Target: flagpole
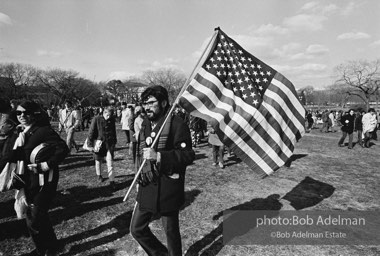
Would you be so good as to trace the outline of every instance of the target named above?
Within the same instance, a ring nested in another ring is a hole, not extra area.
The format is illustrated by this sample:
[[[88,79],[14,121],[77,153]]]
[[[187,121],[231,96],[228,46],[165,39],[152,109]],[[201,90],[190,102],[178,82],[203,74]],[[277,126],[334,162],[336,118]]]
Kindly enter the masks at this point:
[[[171,107],[169,111],[167,113],[164,121],[156,135],[152,143],[150,148],[154,148],[155,145],[158,141],[159,137],[163,130],[167,122],[174,110],[180,98],[183,93],[187,88],[189,83],[194,75],[194,74],[202,60],[205,58],[206,52],[207,54],[206,58],[211,48],[210,47],[215,40],[217,35],[219,31],[219,28],[216,28],[214,33],[212,37],[208,43],[206,47],[194,68],[191,74],[187,80],[186,80],[184,85],[178,95]],[[144,159],[140,166],[138,171],[135,176],[123,200],[125,202],[130,194],[132,189],[136,183],[139,176],[146,162],[146,159]]]

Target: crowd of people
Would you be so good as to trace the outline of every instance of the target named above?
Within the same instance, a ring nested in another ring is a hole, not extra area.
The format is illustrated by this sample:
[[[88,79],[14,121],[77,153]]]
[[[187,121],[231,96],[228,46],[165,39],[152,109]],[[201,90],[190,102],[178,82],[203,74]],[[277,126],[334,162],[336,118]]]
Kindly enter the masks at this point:
[[[356,143],[363,148],[369,148],[371,145],[371,140],[377,140],[377,131],[380,127],[380,113],[373,108],[369,108],[367,112],[360,109],[356,110],[352,109],[345,111],[341,110],[337,111],[332,110],[314,111],[310,110],[306,112],[305,124],[306,132],[310,132],[314,129],[318,129],[322,133],[336,132],[341,130],[342,134],[338,142],[338,147],[345,147],[344,141],[348,135],[348,148],[352,149]],[[357,139],[355,143],[353,142],[354,138],[354,132],[357,132]]]
[[[10,187],[16,190],[17,216],[25,219],[30,235],[35,245],[35,250],[28,255],[57,255],[58,241],[48,215],[48,211],[56,193],[59,176],[59,164],[75,150],[81,150],[75,139],[75,132],[85,131],[87,136],[85,147],[93,152],[95,175],[100,183],[106,180],[103,175],[102,164],[105,159],[109,184],[111,188],[115,189],[114,151],[118,142],[117,127],[119,125],[125,136],[129,155],[133,161],[135,173],[139,172],[137,197],[130,224],[130,230],[133,237],[149,255],[182,255],[181,238],[179,227],[179,211],[184,201],[184,185],[186,169],[195,159],[194,149],[206,138],[212,150],[212,161],[210,165],[225,168],[225,151],[229,157],[231,152],[220,140],[212,126],[204,120],[187,115],[181,108],[175,109],[170,117],[166,118],[170,108],[169,99],[167,90],[160,86],[153,86],[148,88],[141,94],[141,105],[128,104],[123,101],[119,107],[106,106],[101,108],[76,106],[67,100],[61,108],[53,107],[45,109],[33,101],[27,100],[21,102],[0,100],[0,169],[2,173],[13,166],[16,178]],[[323,133],[342,131],[338,144],[341,148],[348,135],[348,148],[353,148],[353,133],[357,132],[357,144],[363,147],[370,147],[372,139],[377,140],[376,132],[379,127],[379,118],[374,109],[370,108],[367,112],[356,111],[352,109],[348,111],[306,111],[306,131],[310,132],[315,129]],[[167,240],[166,246],[154,236],[149,227],[152,217],[157,215],[161,217]],[[58,122],[58,130],[53,129],[51,122]],[[35,152],[38,147],[43,157],[38,158],[39,151]],[[42,151],[45,146],[48,150]]]

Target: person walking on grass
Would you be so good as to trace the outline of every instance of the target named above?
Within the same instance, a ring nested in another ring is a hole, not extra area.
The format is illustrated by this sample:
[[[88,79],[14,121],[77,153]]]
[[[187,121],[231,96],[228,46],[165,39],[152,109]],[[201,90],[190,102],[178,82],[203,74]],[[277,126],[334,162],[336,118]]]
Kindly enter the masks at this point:
[[[48,211],[56,194],[59,177],[59,165],[65,158],[69,152],[67,145],[53,129],[50,125],[47,114],[45,116],[40,106],[36,103],[32,101],[23,101],[17,107],[16,113],[19,123],[19,133],[10,156],[11,162],[17,163],[17,171],[23,182],[18,181],[14,186],[17,189],[16,200],[23,198],[20,194],[25,193],[25,202],[16,205],[24,205],[24,207],[17,208],[18,218],[23,217],[24,210],[26,210],[25,215],[27,228],[34,243],[36,249],[27,254],[30,256],[49,256],[58,255],[59,244],[51,222],[49,216]],[[44,142],[51,147],[50,153],[46,154],[42,162],[36,161],[37,157],[36,150],[43,145]]]
[[[126,136],[127,141],[126,142],[128,148],[130,145],[131,140],[130,135],[130,131],[131,123],[133,119],[133,114],[131,108],[128,106],[127,108],[127,103],[125,102],[122,103],[121,121],[122,129]]]
[[[66,141],[67,145],[71,152],[71,148],[74,147],[78,153],[79,147],[76,143],[74,137],[75,132],[78,127],[79,127],[80,123],[80,117],[70,101],[66,101],[65,103],[65,107],[64,109],[60,111],[59,122],[59,132],[60,132],[64,129],[66,133]]]
[[[212,147],[212,157],[213,161],[212,165],[215,166],[219,165],[219,167],[223,169],[224,167],[224,146],[223,144],[215,132],[214,128],[213,128],[210,123],[208,126],[208,141],[209,143]]]
[[[348,148],[351,149],[352,149],[353,145],[353,135],[355,119],[355,111],[352,109],[350,109],[343,117],[342,115],[341,121],[342,125],[341,129],[342,131],[342,135],[338,143],[339,146],[342,147],[344,146],[344,142],[347,135],[348,135],[349,139]]]
[[[370,146],[370,141],[373,136],[373,134],[377,125],[376,113],[374,108],[369,108],[368,111],[368,113],[364,114],[362,118],[363,130],[364,142],[363,140],[364,146],[364,147],[369,148]]]
[[[167,90],[161,86],[153,86],[147,88],[141,95],[143,106],[146,112],[147,119],[143,121],[138,139],[138,146],[137,161],[142,164],[144,159],[146,161],[138,178],[138,185],[136,203],[133,212],[130,225],[130,231],[133,237],[140,245],[148,255],[163,255],[178,256],[182,255],[182,249],[179,222],[179,211],[185,200],[185,195],[184,188],[186,167],[192,163],[195,157],[195,153],[192,149],[192,142],[189,127],[186,125],[181,117],[174,115],[169,116],[166,123],[164,124],[165,117],[170,108]],[[152,232],[149,227],[149,224],[152,220],[153,216],[160,216],[166,237],[167,245],[163,245]],[[152,146],[152,142],[156,136],[159,136],[157,144]],[[163,126],[162,132],[158,135],[161,126]]]
[[[362,137],[363,127],[362,122],[362,118],[363,116],[360,110],[356,112],[355,122],[354,131],[358,132],[357,133],[357,143],[362,147],[364,147]]]
[[[330,121],[328,114],[329,116],[328,110],[325,110],[322,112],[321,119],[323,123],[322,124],[322,128],[321,126],[320,132],[324,132],[328,133],[329,131],[329,119]]]
[[[113,166],[114,152],[117,141],[116,129],[115,122],[115,118],[113,114],[113,109],[110,107],[106,107],[103,111],[102,115],[95,116],[92,122],[88,134],[88,138],[90,145],[95,146],[96,139],[101,141],[101,145],[100,149],[96,152],[94,152],[95,165],[95,169],[99,182],[103,182],[104,180],[102,173],[102,162],[105,156],[108,172],[108,176],[112,189],[116,189],[116,186],[114,180],[115,175]]]

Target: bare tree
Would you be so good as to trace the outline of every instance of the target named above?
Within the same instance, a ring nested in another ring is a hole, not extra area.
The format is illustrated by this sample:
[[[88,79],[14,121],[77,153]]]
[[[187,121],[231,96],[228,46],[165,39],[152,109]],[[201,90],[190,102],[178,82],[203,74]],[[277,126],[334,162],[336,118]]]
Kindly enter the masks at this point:
[[[140,95],[142,92],[148,85],[143,82],[141,78],[135,77],[131,77],[123,81],[124,85],[125,83],[125,94],[123,98],[126,102],[129,102],[134,104],[138,104],[140,101]]]
[[[314,87],[312,86],[307,86],[298,90],[298,94],[304,97],[304,105],[306,105],[313,104],[314,100],[313,95],[314,97]]]
[[[126,90],[126,87],[124,83],[120,80],[112,80],[108,82],[107,82],[104,89],[108,96],[118,101],[120,101]]]
[[[182,87],[186,81],[186,77],[181,71],[172,69],[170,68],[161,68],[163,69],[153,70],[149,70],[144,72],[142,77],[147,84],[151,86],[152,85],[160,85],[166,88],[167,89],[169,94],[169,98],[171,102],[176,98]]]
[[[0,65],[0,76],[2,77],[9,78],[13,79],[14,83],[12,84],[13,88],[11,88],[10,94],[12,98],[16,98],[25,97],[23,89],[26,86],[33,86],[37,84],[38,78],[37,80],[38,74],[42,71],[32,66],[24,64],[16,63],[5,63]]]
[[[69,71],[56,68],[57,69],[50,69],[46,71],[41,72],[39,76],[39,83],[43,86],[49,89],[49,91],[53,94],[59,99],[59,104],[68,99],[74,102],[81,103],[85,99],[94,94],[98,94],[99,92],[94,84],[90,81],[80,77],[78,72],[70,70]],[[93,85],[89,87],[90,83]]]
[[[379,89],[380,85],[380,60],[376,60],[371,62],[363,60],[356,60],[347,62],[336,67],[335,70],[339,78],[336,80],[335,85],[344,88],[344,92],[350,96],[356,96],[363,100],[368,110],[369,104],[371,100],[374,96],[378,94]]]

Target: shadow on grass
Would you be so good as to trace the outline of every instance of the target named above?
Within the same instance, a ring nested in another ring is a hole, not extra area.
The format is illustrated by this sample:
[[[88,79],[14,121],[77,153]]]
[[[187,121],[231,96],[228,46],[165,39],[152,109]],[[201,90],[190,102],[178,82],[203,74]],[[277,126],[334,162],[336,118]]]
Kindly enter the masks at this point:
[[[83,154],[79,155],[72,155],[68,157],[65,158],[61,165],[64,166],[74,163],[78,162],[79,161],[84,161],[93,160],[92,155],[93,154],[89,153],[84,155]]]
[[[195,156],[195,160],[194,161],[202,159],[206,159],[209,157],[204,153],[196,153]]]
[[[297,160],[299,159],[307,156],[307,154],[293,154],[289,160],[284,164],[287,167],[291,167],[292,162]]]
[[[89,188],[85,186],[77,186],[65,190],[65,194],[58,192],[53,202],[49,215],[53,225],[57,225],[64,221],[83,215],[89,212],[96,211],[103,208],[119,204],[123,199],[122,197],[118,197],[107,200],[104,199],[96,202],[84,203],[96,199],[111,197],[115,191],[109,186],[101,186],[93,188]],[[22,236],[27,236],[28,234],[26,227],[25,220],[12,219],[12,220],[0,224],[0,241],[11,238],[18,238]],[[132,179],[120,183],[116,183],[116,190],[126,189],[131,183]],[[13,210],[13,201],[10,201],[4,206],[11,210],[6,212],[11,216],[15,216],[15,213],[9,212]]]
[[[248,210],[253,211],[264,210],[273,211],[274,215],[270,217],[273,217],[278,214],[279,210],[282,208],[282,204],[279,201],[280,195],[276,194],[272,194],[266,198],[255,198],[247,202],[237,205],[225,210],[226,211],[230,210],[233,211],[237,211],[229,215],[224,221],[227,221],[231,223],[241,224],[240,226],[234,229],[233,233],[229,233],[229,239],[242,235],[246,233],[250,230],[256,227],[256,223],[249,221],[242,221],[239,211],[244,211]],[[224,246],[224,244],[230,242],[223,237],[223,222],[222,222],[213,230],[208,234],[201,239],[190,246],[185,255],[188,256],[199,255],[203,256],[210,255],[217,255],[221,251]],[[214,215],[212,219],[216,220],[223,216],[223,211],[222,211]]]
[[[319,181],[308,176],[306,177],[282,198],[290,202],[291,206],[293,206],[296,210],[300,210],[309,207],[313,206],[319,203],[324,199],[330,197],[334,193],[335,189],[332,185]]]
[[[116,152],[117,151],[126,150],[124,149],[129,149],[129,147],[125,146],[123,147],[119,147],[115,148],[114,152],[115,151]]]
[[[132,210],[117,216],[109,222],[105,224],[90,230],[61,239],[60,243],[64,244],[77,243],[70,247],[69,251],[61,254],[63,256],[70,256],[82,253],[93,248],[109,243],[113,242],[118,239],[122,238],[130,232],[129,228],[132,215]],[[185,192],[185,203],[181,210],[188,206],[192,204],[196,197],[200,194],[200,190],[194,190]],[[97,236],[103,233],[104,232],[116,229],[116,231],[109,235],[101,236],[98,238],[78,244],[77,242],[83,240],[89,240],[90,237]]]
[[[242,162],[242,160],[235,155],[231,155],[233,156],[228,157],[228,159],[225,164],[225,167],[231,166]]]

